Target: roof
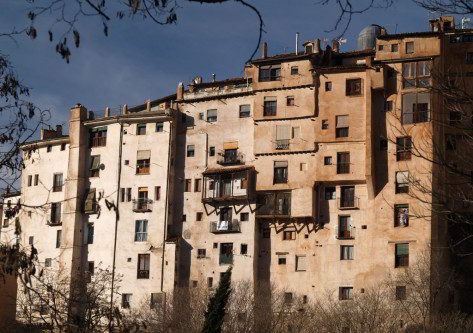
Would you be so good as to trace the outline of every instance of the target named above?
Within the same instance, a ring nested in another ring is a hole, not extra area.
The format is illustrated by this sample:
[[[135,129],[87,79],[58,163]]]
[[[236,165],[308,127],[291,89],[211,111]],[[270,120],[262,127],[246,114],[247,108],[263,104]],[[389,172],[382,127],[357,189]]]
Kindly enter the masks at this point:
[[[391,34],[381,35],[377,37],[377,39],[384,40],[396,39],[400,39],[410,37],[433,37],[438,36],[442,33],[440,32],[425,31],[423,32],[412,32],[395,34]]]
[[[40,143],[45,144],[49,142],[58,141],[60,141],[64,139],[68,139],[70,137],[67,135],[62,135],[59,137],[51,138],[47,139],[37,140],[26,142],[23,143],[18,146],[22,149],[23,149],[23,147],[34,144]]]
[[[177,96],[176,94],[172,94],[155,100],[150,101],[151,107],[153,107],[167,101],[172,100],[176,100]],[[147,103],[145,103],[131,107],[128,108],[128,112],[137,112],[147,108]]]
[[[220,86],[229,84],[246,83],[247,79],[243,77],[240,77],[236,78],[231,78],[223,80],[218,81],[204,82],[197,84],[193,83],[189,85],[198,88],[214,86]],[[247,80],[252,81],[251,77]]]
[[[1,197],[6,198],[13,197],[21,195],[21,192],[19,191],[14,191],[16,192],[11,192],[5,193],[1,195],[0,196]]]
[[[301,60],[306,58],[308,59],[310,58],[312,54],[307,54],[303,52],[298,53],[300,54],[293,53],[281,54],[253,60],[251,63],[255,63],[255,64],[267,62],[277,60]]]
[[[251,165],[241,165],[243,166],[230,167],[212,168],[208,169],[203,172],[203,175],[216,174],[221,174],[230,173],[252,169],[255,167]]]

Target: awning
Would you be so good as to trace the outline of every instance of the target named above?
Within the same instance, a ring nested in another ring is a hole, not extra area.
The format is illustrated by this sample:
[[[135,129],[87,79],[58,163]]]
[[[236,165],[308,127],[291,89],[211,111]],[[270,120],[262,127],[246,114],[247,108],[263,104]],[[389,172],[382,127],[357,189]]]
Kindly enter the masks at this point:
[[[137,152],[137,160],[143,160],[150,159],[151,151],[149,150],[140,150],[138,151]]]
[[[148,187],[139,187],[138,192],[148,192]]]
[[[223,148],[226,149],[238,149],[239,144],[238,141],[233,141],[235,142],[225,142]]]
[[[254,169],[254,166],[248,166],[250,165],[246,166],[231,167],[221,168],[216,168],[208,169],[201,174],[205,175],[220,174],[232,173],[245,170]]]

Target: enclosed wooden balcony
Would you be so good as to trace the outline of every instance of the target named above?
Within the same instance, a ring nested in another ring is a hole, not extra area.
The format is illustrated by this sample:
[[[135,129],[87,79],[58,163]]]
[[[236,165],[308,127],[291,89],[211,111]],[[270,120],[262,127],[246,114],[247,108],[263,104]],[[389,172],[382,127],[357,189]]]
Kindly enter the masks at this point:
[[[209,169],[203,173],[204,179],[204,184],[202,202],[207,203],[240,200],[250,200],[253,194],[254,182],[253,178],[254,172],[254,168],[251,166],[241,166],[239,167],[234,167]]]

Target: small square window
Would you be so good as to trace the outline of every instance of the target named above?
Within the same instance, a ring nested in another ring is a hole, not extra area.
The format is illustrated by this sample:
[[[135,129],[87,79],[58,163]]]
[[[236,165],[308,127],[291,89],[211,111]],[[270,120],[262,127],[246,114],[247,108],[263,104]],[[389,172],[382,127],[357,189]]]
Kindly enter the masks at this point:
[[[48,153],[52,151],[52,145],[48,145],[47,147],[47,151]]]
[[[243,222],[249,221],[249,214],[248,212],[244,212],[240,214],[240,221]]]
[[[291,69],[291,75],[295,75],[299,74],[298,69],[298,67],[296,66],[292,66]]]
[[[187,145],[187,157],[194,157],[195,155],[195,145]]]
[[[197,212],[196,215],[196,221],[202,221],[203,215],[203,213],[201,212]]]
[[[336,198],[336,188],[334,187],[326,187],[325,190],[325,200],[335,200]]]
[[[303,162],[301,162],[300,165],[300,171],[307,171],[307,163]]]
[[[270,230],[269,228],[265,228],[264,230],[263,228],[262,234],[263,238],[270,238]]]
[[[357,78],[353,79],[347,79],[346,82],[346,96],[361,96],[362,94],[362,82],[361,78]]]
[[[239,117],[241,118],[250,117],[250,105],[240,105],[239,110]]]
[[[213,248],[216,249],[218,248],[218,243],[213,243]]]
[[[124,160],[124,165],[129,165],[129,160]]]
[[[327,81],[326,83],[325,81],[325,91],[332,91],[332,83],[331,81]]]
[[[240,249],[240,254],[245,255],[247,254],[248,249],[248,245],[246,244],[241,244]]]
[[[163,132],[164,128],[164,123],[162,122],[157,122],[156,125],[156,132]]]
[[[340,287],[339,290],[339,299],[342,300],[352,300],[353,298],[353,287]]]
[[[207,122],[216,122],[217,120],[217,110],[215,109],[211,109],[213,110],[207,110]]]
[[[215,156],[215,153],[216,151],[214,146],[210,147],[209,148],[209,156]]]
[[[286,256],[282,255],[279,255],[278,260],[278,265],[286,265]]]
[[[406,49],[405,52],[408,53],[414,53],[415,49],[414,51],[414,42],[406,42],[405,45]]]
[[[45,261],[45,267],[51,267],[51,265],[52,259],[50,258],[46,258]]]
[[[295,105],[295,101],[294,96],[287,96],[287,106],[293,106]]]
[[[391,47],[391,52],[398,52],[399,48],[399,44],[392,44]]]
[[[329,128],[329,125],[328,120],[322,120],[322,124],[321,126],[322,130],[325,130]]]
[[[206,249],[198,249],[197,258],[205,258],[206,256]]]
[[[137,124],[136,136],[137,135],[146,135],[146,124]]]
[[[354,258],[354,246],[352,245],[342,245],[340,248],[340,260],[353,260]]]
[[[294,231],[283,231],[283,240],[295,240],[296,238],[296,232]]]
[[[378,51],[383,51],[384,49],[384,45],[378,45]]]
[[[182,222],[186,222],[186,214],[183,214],[182,217]]]
[[[332,156],[325,156],[324,159],[324,165],[332,165]]]
[[[205,113],[201,112],[199,114],[199,120],[203,120],[204,118],[204,114]]]
[[[396,300],[406,300],[406,286],[396,286],[395,292]]]
[[[30,236],[29,239],[28,245],[29,243],[29,245],[33,245],[34,243],[34,236]]]
[[[284,295],[284,303],[287,304],[291,304],[293,300],[293,293],[289,292],[285,292]]]

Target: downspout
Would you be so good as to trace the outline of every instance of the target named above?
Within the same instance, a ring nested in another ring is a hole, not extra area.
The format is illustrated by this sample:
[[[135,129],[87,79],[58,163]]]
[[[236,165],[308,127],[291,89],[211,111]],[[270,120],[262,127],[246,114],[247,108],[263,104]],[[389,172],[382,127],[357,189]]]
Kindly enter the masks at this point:
[[[169,137],[168,154],[167,177],[166,193],[165,206],[164,227],[163,238],[162,255],[161,276],[161,280],[160,291],[163,292],[164,276],[165,249],[166,240],[167,234],[168,210],[169,193],[170,191],[169,187],[170,183],[170,177],[171,161],[172,155],[171,153],[173,141],[173,129],[174,121],[172,120],[168,123],[170,123]]]
[[[115,219],[114,242],[113,253],[112,270],[111,293],[110,302],[109,325],[109,332],[111,332],[112,326],[113,301],[114,289],[115,270],[116,256],[117,236],[117,232],[119,216],[119,205],[120,199],[119,201],[121,178],[121,169],[123,133],[123,124],[124,123],[120,122],[120,132],[119,149],[118,168],[117,193],[117,197],[115,211]]]

